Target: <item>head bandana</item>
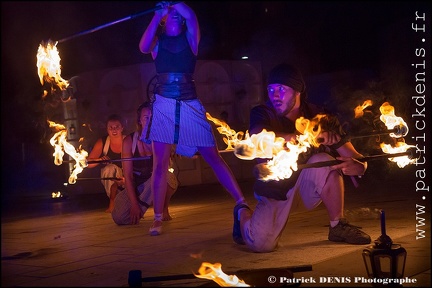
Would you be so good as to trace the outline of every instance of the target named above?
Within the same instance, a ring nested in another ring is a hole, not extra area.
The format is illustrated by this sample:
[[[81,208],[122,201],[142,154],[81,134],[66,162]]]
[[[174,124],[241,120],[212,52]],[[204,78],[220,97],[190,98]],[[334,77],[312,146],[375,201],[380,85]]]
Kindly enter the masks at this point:
[[[280,84],[288,86],[297,91],[301,93],[305,92],[305,84],[302,75],[300,71],[294,67],[288,64],[284,63],[276,66],[269,72],[268,81],[268,85],[273,84]]]

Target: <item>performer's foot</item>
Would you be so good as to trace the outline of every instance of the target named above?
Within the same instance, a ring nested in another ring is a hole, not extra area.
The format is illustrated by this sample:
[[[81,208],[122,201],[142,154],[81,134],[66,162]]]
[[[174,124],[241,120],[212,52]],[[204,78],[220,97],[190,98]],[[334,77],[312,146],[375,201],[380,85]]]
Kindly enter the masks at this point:
[[[155,220],[149,230],[150,236],[157,236],[161,234],[162,232],[162,221]]]
[[[345,242],[351,244],[356,244],[361,245],[370,244],[371,240],[370,236],[361,230],[359,229],[362,228],[349,224],[347,220],[343,218],[339,220],[339,223],[334,227],[329,227],[329,231],[328,240],[335,242]]]
[[[162,221],[169,221],[173,219],[169,213],[164,213],[163,216]]]

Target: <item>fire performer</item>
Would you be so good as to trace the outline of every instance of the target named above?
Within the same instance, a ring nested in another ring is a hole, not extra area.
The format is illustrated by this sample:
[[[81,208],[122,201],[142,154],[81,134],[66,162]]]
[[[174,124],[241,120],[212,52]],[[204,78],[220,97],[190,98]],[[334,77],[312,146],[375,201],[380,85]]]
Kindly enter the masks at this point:
[[[140,140],[141,135],[143,130],[147,129],[151,115],[151,103],[147,101],[138,106],[137,115],[136,130],[124,138],[122,150],[122,158],[141,157],[150,157],[147,159],[136,161],[122,161],[123,170],[125,182],[125,189],[119,192],[114,201],[114,207],[111,214],[115,223],[119,225],[129,225],[138,224],[153,201],[153,196],[151,190],[151,180],[153,160],[153,154],[151,142],[145,142]],[[172,196],[178,188],[178,181],[175,175],[170,169],[167,173],[167,189],[163,212],[163,221],[168,221],[172,219],[169,210],[169,202]]]
[[[327,210],[330,222],[328,238],[331,241],[355,244],[368,244],[371,240],[370,236],[363,232],[359,228],[348,223],[344,216],[344,175],[364,175],[368,165],[355,159],[362,156],[353,146],[345,136],[337,118],[306,101],[305,85],[302,74],[293,66],[284,63],[278,65],[271,70],[268,76],[268,101],[251,109],[250,122],[249,134],[256,134],[265,129],[275,132],[277,137],[282,137],[287,141],[295,141],[297,132],[295,124],[297,118],[304,117],[311,120],[318,113],[325,112],[330,117],[324,117],[320,124],[320,131],[316,138],[320,144],[316,147],[312,147],[306,152],[299,155],[298,163],[310,163],[337,159],[342,160],[341,164],[317,168],[296,170],[289,179],[265,181],[257,180],[254,185],[254,195],[258,202],[254,211],[248,207],[241,204],[234,206],[234,216],[233,239],[237,244],[245,244],[252,250],[256,252],[270,252],[277,249],[278,242],[287,223],[291,210],[297,207],[302,201],[305,208],[309,210],[315,208],[323,201]],[[257,163],[261,163],[267,159],[257,159]]]
[[[99,165],[104,165],[101,169],[101,182],[105,189],[107,195],[110,200],[109,205],[105,212],[110,213],[112,212],[114,205],[114,200],[118,192],[118,188],[124,185],[123,173],[122,169],[121,162],[106,162],[100,160],[113,160],[121,158],[122,146],[123,139],[125,136],[123,133],[124,126],[122,117],[117,114],[112,114],[107,119],[106,124],[107,136],[98,139],[91,150],[87,159],[89,161],[102,161],[99,163],[93,163],[86,166],[89,168],[93,168]],[[103,178],[118,178],[122,180],[107,180]]]
[[[143,34],[138,47],[142,53],[151,53],[154,60],[157,74],[157,84],[155,88],[155,98],[152,110],[152,117],[149,128],[148,133],[142,135],[143,139],[150,139],[153,144],[154,160],[152,188],[154,195],[154,221],[149,231],[152,236],[160,235],[162,231],[162,214],[166,191],[166,172],[168,168],[172,145],[176,145],[176,154],[191,157],[198,151],[207,163],[211,166],[219,181],[235,200],[237,204],[244,203],[245,199],[241,190],[230,168],[219,154],[211,125],[206,118],[206,112],[201,102],[197,97],[193,76],[197,57],[200,38],[200,30],[198,20],[195,13],[189,6],[182,2],[174,4],[164,1],[157,4],[161,9],[156,10],[154,16]],[[157,33],[160,25],[163,29],[161,34]]]

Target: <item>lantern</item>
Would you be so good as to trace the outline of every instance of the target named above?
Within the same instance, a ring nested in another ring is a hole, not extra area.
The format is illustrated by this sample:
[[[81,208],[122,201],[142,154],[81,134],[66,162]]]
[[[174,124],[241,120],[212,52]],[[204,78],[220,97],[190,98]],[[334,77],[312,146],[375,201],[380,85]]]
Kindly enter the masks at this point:
[[[385,213],[382,209],[380,212],[381,224],[381,236],[375,241],[375,245],[371,245],[365,248],[362,253],[363,259],[365,264],[368,277],[378,279],[390,279],[403,278],[405,266],[406,256],[407,254],[405,249],[399,244],[394,244],[390,237],[386,234],[385,223]]]

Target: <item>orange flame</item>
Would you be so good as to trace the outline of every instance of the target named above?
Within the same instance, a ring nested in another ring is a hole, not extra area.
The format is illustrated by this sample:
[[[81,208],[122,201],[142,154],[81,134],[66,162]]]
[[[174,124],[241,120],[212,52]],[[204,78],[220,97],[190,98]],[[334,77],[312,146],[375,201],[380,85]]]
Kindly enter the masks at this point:
[[[223,138],[225,144],[227,144],[227,148],[224,150],[233,150],[236,143],[244,137],[244,133],[240,131],[241,132],[236,132],[235,130],[231,129],[227,123],[223,121],[213,117],[208,113],[206,113],[206,118],[214,123],[218,126],[217,129],[219,133],[226,136],[226,138]]]
[[[413,145],[407,145],[405,142],[401,141],[397,141],[395,147],[394,147],[389,144],[381,143],[380,146],[383,152],[388,154],[405,152],[410,148],[415,148],[415,146]],[[415,163],[417,159],[410,159],[409,156],[401,156],[397,157],[387,158],[391,161],[397,163],[398,167],[403,168],[407,165]]]
[[[315,122],[302,118],[295,122],[300,127],[297,129],[303,133],[303,135],[297,135],[296,141],[288,142],[282,137],[276,137],[275,132],[264,130],[257,134],[249,135],[248,131],[245,133],[238,133],[232,129],[224,122],[212,117],[208,112],[206,118],[221,126],[218,130],[220,133],[227,136],[227,140],[225,143],[229,144],[229,147],[234,147],[234,153],[239,159],[246,160],[251,160],[258,158],[270,159],[265,165],[269,173],[260,179],[264,181],[285,179],[291,177],[292,173],[298,169],[297,162],[299,154],[306,151],[310,146],[310,141],[317,145],[314,141],[315,136],[319,134],[319,127],[316,131],[317,123],[321,117],[317,117]]]
[[[404,120],[400,117],[397,117],[395,114],[394,107],[387,102],[386,102],[381,105],[380,110],[381,114],[380,119],[386,126],[389,130],[393,129],[397,126],[401,126],[405,128],[406,129],[404,137],[408,132],[408,126]],[[393,133],[390,133],[391,138],[392,137],[397,137],[400,136]]]
[[[59,89],[62,92],[65,92],[69,85],[69,82],[61,77],[61,72],[60,57],[56,45],[58,45],[50,40],[46,43],[42,42],[39,46],[37,53],[37,65],[39,78],[42,85],[49,84],[50,90],[44,90],[43,94],[43,98]],[[67,130],[65,126],[48,120],[49,126],[57,131],[50,140],[50,144],[54,147],[54,165],[61,165],[63,161],[63,157],[65,152],[73,158],[76,162],[70,176],[68,180],[69,184],[73,184],[76,183],[77,175],[82,172],[83,168],[87,167],[86,157],[88,156],[88,153],[80,147],[77,149],[71,144],[67,142]],[[71,96],[62,98],[63,102],[69,100]]]
[[[395,128],[395,127],[399,126],[404,128],[404,135],[397,135],[393,133],[389,133],[391,137],[398,137],[405,136],[408,132],[408,127],[404,120],[400,117],[395,116],[394,107],[387,102],[386,102],[381,105],[380,110],[381,114],[380,119],[386,126],[390,130]],[[409,148],[416,147],[412,145],[407,145],[403,140],[396,142],[395,147],[394,147],[389,144],[381,143],[380,146],[383,152],[390,154],[395,153],[406,152]],[[415,163],[416,159],[411,159],[407,156],[401,156],[399,157],[389,158],[389,160],[397,163],[398,167],[402,168],[410,164]]]
[[[212,280],[222,287],[250,287],[250,285],[246,284],[243,280],[239,279],[236,275],[228,275],[223,272],[221,268],[222,265],[219,263],[212,264],[207,262],[203,262],[198,270],[199,274],[193,274],[198,278],[207,279]]]
[[[373,105],[373,104],[372,100],[365,100],[363,104],[362,105],[358,105],[354,110],[355,118],[359,118],[363,116],[364,114],[364,109],[366,109],[368,107]]]
[[[316,147],[319,147],[320,145],[317,140],[318,135],[320,134],[322,129],[321,130],[320,120],[327,117],[327,115],[325,114],[318,114],[311,120],[307,119],[303,117],[296,119],[295,126],[297,131],[306,136],[304,140],[302,141],[306,141]]]
[[[264,181],[285,179],[291,177],[294,171],[298,170],[297,160],[300,154],[307,151],[311,146],[318,147],[320,144],[317,139],[322,130],[321,121],[325,122],[328,115],[324,114],[318,114],[311,120],[301,117],[297,119],[295,123],[296,129],[301,134],[296,136],[295,141],[287,141],[281,137],[276,137],[275,133],[265,129],[261,132],[250,136],[248,132],[244,133],[238,133],[230,128],[226,123],[213,117],[207,112],[206,117],[221,127],[217,130],[222,134],[227,136],[225,143],[229,144],[227,150],[234,146],[234,154],[239,158],[245,160],[252,160],[257,158],[270,159],[264,166],[267,174],[258,176]],[[396,125],[404,128],[403,131],[406,132],[403,136],[407,134],[408,130],[407,126],[403,119],[394,115],[394,108],[386,102],[380,108],[382,114],[380,118],[386,125],[388,129],[394,129]],[[390,146],[382,146],[385,153],[406,152],[412,145],[403,147],[401,143],[396,150]],[[410,160],[408,156],[393,157],[390,160],[398,163],[400,168],[414,161]],[[362,111],[367,107],[372,105],[372,100],[366,100],[362,106],[358,106],[354,111]],[[391,133],[390,136],[397,138],[401,136]]]
[[[44,90],[43,97],[56,90],[53,86],[57,86],[61,91],[65,90],[69,86],[69,82],[61,77],[61,70],[60,59],[59,53],[56,47],[57,43],[53,43],[51,40],[46,43],[42,42],[39,46],[37,54],[37,65],[39,78],[42,85],[45,83],[51,84],[51,91]]]
[[[87,151],[81,149],[81,145],[78,150],[71,144],[67,142],[67,130],[64,125],[58,124],[52,121],[48,120],[49,126],[58,130],[50,140],[50,144],[54,147],[54,153],[53,153],[55,165],[61,165],[63,161],[64,152],[71,156],[76,162],[74,169],[71,174],[68,180],[69,184],[76,184],[77,175],[82,172],[84,168],[88,166],[86,159],[88,155]]]

